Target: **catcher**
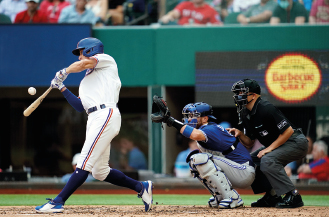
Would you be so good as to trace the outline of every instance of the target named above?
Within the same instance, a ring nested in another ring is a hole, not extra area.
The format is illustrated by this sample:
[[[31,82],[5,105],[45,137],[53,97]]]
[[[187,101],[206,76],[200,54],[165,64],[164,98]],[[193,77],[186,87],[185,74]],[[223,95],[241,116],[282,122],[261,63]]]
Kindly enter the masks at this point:
[[[211,106],[203,102],[192,103],[185,106],[182,111],[184,124],[170,116],[170,112],[164,100],[158,96],[154,96],[153,101],[151,118],[153,122],[160,123],[166,123],[168,127],[174,127],[184,136],[198,142],[198,146],[201,151],[197,150],[192,151],[186,158],[186,162],[189,163],[191,172],[195,178],[198,178],[203,185],[212,195],[208,203],[210,207],[227,208],[236,208],[244,205],[244,203],[237,191],[232,188],[244,188],[248,187],[253,183],[255,176],[255,169],[250,155],[246,148],[232,135],[227,132],[223,127],[215,123],[216,118],[212,115],[213,111]]]

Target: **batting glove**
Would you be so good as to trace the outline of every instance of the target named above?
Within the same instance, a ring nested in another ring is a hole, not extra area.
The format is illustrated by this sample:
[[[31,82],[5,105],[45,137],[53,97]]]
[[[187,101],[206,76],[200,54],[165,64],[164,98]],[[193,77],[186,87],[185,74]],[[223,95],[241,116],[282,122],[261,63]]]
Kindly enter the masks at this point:
[[[51,82],[51,86],[52,88],[56,88],[60,90],[66,86],[61,82],[57,80],[56,79],[55,77]]]
[[[55,78],[56,80],[62,82],[67,78],[68,74],[66,71],[66,68],[65,68],[61,70],[56,73]]]

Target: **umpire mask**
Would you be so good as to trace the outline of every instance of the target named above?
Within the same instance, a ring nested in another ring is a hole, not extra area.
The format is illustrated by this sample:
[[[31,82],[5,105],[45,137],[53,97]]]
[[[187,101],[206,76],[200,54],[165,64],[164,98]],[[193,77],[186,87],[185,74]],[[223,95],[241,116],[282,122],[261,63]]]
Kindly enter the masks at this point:
[[[251,102],[253,100],[248,101],[247,98],[250,95],[249,92],[254,92],[252,93],[260,94],[260,87],[256,81],[249,79],[243,79],[245,80],[241,80],[233,84],[231,91],[234,92],[234,96],[233,96],[235,103],[237,107],[237,112],[240,113],[244,106]]]

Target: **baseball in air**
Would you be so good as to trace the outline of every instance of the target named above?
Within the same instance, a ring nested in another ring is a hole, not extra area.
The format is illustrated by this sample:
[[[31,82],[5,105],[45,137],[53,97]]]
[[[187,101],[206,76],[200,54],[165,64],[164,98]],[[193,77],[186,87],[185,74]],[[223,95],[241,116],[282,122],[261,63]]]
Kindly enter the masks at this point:
[[[34,87],[30,87],[28,90],[28,93],[31,95],[35,95],[36,93],[36,89]]]

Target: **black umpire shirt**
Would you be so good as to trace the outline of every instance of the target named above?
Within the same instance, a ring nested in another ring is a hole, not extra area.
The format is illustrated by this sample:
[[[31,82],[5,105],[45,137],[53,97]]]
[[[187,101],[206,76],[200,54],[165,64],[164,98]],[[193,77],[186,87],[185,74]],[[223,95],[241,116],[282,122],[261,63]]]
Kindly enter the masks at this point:
[[[278,137],[281,134],[288,128],[291,126],[294,128],[289,120],[282,114],[280,110],[275,107],[274,105],[267,101],[263,100],[259,97],[256,101],[251,112],[245,107],[241,112],[242,124],[245,129],[245,134],[252,140],[258,139],[260,143],[267,147],[271,145]]]

